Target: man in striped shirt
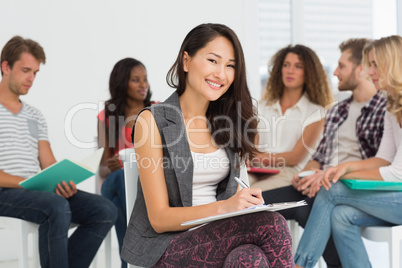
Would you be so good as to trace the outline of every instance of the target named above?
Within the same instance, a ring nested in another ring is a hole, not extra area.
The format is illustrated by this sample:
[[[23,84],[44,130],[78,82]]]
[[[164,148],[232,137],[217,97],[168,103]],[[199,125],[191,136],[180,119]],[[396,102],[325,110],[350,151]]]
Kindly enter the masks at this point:
[[[0,216],[19,218],[39,224],[39,239],[40,261],[42,267],[88,267],[107,233],[114,224],[117,217],[117,210],[112,202],[100,196],[78,190],[73,182],[63,182],[57,186],[54,193],[24,189],[19,186],[19,182],[28,178],[56,162],[48,139],[46,122],[41,112],[37,109],[20,100],[20,95],[26,95],[33,83],[41,63],[45,63],[46,59],[43,48],[35,41],[16,36],[7,42],[2,51],[0,60],[2,79],[0,83]],[[68,232],[71,222],[79,225],[73,235],[68,239]]]

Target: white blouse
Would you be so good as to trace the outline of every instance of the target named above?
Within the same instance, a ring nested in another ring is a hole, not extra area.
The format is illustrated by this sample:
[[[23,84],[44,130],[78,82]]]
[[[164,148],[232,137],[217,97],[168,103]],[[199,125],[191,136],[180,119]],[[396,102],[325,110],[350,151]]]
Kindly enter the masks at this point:
[[[259,150],[265,152],[280,153],[292,151],[294,147],[303,134],[304,128],[315,122],[319,121],[325,117],[325,108],[319,105],[312,103],[305,94],[304,94],[298,102],[292,107],[287,109],[283,115],[279,101],[277,101],[271,105],[269,105],[264,101],[259,103],[258,108],[258,115],[259,121],[258,125],[259,141]],[[304,167],[315,151],[315,147],[313,148],[307,148],[308,152],[307,156],[295,167],[300,170]],[[318,145],[318,140],[315,145]]]
[[[230,171],[230,161],[224,149],[221,148],[216,151],[208,154],[191,152],[194,166],[193,177],[193,206],[208,204],[217,201],[216,196],[216,192],[218,184],[227,177]],[[247,169],[244,163],[240,166],[240,178],[244,181],[248,183]]]
[[[381,158],[391,163],[391,165],[383,167],[379,169],[381,175],[384,181],[402,182],[402,141],[401,143],[402,135],[402,129],[397,121],[395,116],[391,113],[387,111],[384,118],[384,132],[379,149],[375,157]]]

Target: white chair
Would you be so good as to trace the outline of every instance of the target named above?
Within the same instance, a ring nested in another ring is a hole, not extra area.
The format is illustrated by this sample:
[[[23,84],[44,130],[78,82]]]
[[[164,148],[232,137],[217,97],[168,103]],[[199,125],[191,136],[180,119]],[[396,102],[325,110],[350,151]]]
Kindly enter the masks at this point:
[[[40,267],[39,261],[38,238],[38,227],[40,226],[34,223],[19,219],[15,218],[0,216],[0,229],[14,230],[18,236],[19,245],[20,249],[19,254],[19,268],[29,268],[28,261],[28,241],[29,235],[32,235],[33,249],[33,267]]]
[[[103,242],[104,246],[105,262],[103,267],[110,268],[112,267],[112,232],[114,228],[113,226],[112,228],[108,233]],[[98,169],[95,175],[95,193],[100,195],[101,193],[101,187],[103,180],[99,174],[99,169]],[[96,268],[99,260],[100,262],[100,257],[99,250],[96,256],[93,261],[94,268],[95,266]]]
[[[387,242],[389,246],[389,267],[394,268],[400,268],[400,244],[402,240],[402,224],[397,226],[388,227],[380,226],[373,226],[369,227],[361,228],[361,235],[365,238],[377,242]]]
[[[303,232],[303,229],[299,225],[296,220],[287,220],[287,222],[292,238],[292,243],[293,255],[295,254],[299,243],[299,241]],[[316,267],[321,268],[326,267],[323,257],[320,257],[320,258],[316,266]]]
[[[134,205],[137,193],[138,172],[137,163],[133,161],[129,161],[131,162],[125,162],[124,165],[125,186],[126,198],[126,205],[127,221],[129,221]]]
[[[134,161],[126,161],[128,162],[124,162],[124,170],[125,182],[126,204],[127,220],[129,223],[129,220],[131,216],[135,201],[137,193],[138,172],[137,163]],[[129,264],[128,263],[128,268],[134,268],[139,267]]]
[[[20,249],[19,254],[18,260],[20,268],[29,268],[29,235],[33,236],[32,237],[32,252],[33,256],[32,267],[40,268],[39,256],[39,252],[38,231],[39,225],[31,222],[16,218],[0,216],[0,229],[12,230],[16,232],[17,236],[18,245]],[[109,249],[105,243],[105,267],[110,268],[112,267],[111,262],[111,248],[109,243]],[[91,267],[97,268],[97,258],[100,257],[98,253],[91,265]],[[72,228],[77,227],[77,225],[73,224],[69,227]],[[105,239],[109,238],[110,242],[110,231]]]
[[[293,253],[294,255],[298,246],[298,242],[299,242],[301,236],[300,231],[300,227],[296,221],[297,220],[287,220],[288,225],[292,238],[292,243]]]

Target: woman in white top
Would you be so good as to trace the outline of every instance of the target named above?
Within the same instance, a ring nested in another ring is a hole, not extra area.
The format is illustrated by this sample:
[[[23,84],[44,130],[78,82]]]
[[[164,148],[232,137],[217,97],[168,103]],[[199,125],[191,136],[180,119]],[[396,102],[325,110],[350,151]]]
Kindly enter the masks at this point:
[[[130,263],[143,267],[253,267],[294,267],[291,245],[291,238],[285,219],[279,214],[275,212],[252,213],[211,222],[188,231],[192,226],[181,226],[187,221],[241,210],[264,203],[260,190],[253,188],[240,189],[235,178],[242,178],[241,165],[246,157],[256,151],[251,141],[255,139],[257,123],[247,83],[245,61],[240,42],[233,31],[223,24],[200,24],[190,31],[184,39],[176,60],[167,76],[168,84],[177,90],[163,103],[154,105],[139,114],[133,131],[140,185],[133,211],[125,237],[121,256]]]
[[[332,102],[332,95],[325,71],[318,57],[312,49],[302,45],[297,45],[286,47],[278,51],[271,60],[270,67],[270,76],[264,94],[258,106],[258,113],[259,119],[257,144],[259,149],[262,153],[258,154],[252,161],[252,165],[256,165],[256,162],[264,167],[271,167],[280,168],[280,174],[274,176],[249,174],[249,178],[253,187],[260,188],[264,191],[291,185],[291,180],[294,174],[298,173],[305,165],[315,148],[323,129],[325,113],[325,107]]]
[[[326,170],[322,185],[325,189],[320,190],[315,200],[313,208],[306,226],[295,257],[295,262],[301,267],[313,267],[320,256],[331,232],[343,267],[371,267],[360,233],[360,226],[387,225],[402,225],[402,192],[352,190],[337,180],[342,179],[372,180],[387,181],[397,181],[402,182],[402,145],[401,141],[402,133],[401,125],[402,121],[402,36],[390,36],[375,41],[366,46],[363,52],[363,63],[368,69],[368,73],[377,89],[385,89],[388,94],[388,105],[385,120],[384,132],[380,147],[375,157],[359,161],[347,162]]]

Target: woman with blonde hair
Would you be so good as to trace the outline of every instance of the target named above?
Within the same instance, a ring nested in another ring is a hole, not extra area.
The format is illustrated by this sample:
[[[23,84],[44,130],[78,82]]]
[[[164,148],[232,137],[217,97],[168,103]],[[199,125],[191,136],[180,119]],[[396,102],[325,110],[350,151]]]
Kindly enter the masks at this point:
[[[258,148],[261,152],[253,158],[252,165],[259,164],[265,167],[280,168],[280,174],[274,175],[263,175],[249,174],[249,178],[253,187],[260,188],[264,191],[291,185],[291,178],[304,167],[315,147],[323,130],[325,107],[332,102],[332,95],[325,71],[316,53],[308,47],[301,45],[289,46],[278,51],[272,58],[270,65],[270,76],[264,94],[258,106],[259,121],[257,142]]]
[[[402,224],[402,216],[400,212],[402,208],[402,192],[392,191],[352,190],[337,180],[342,179],[370,180],[402,182],[402,104],[401,100],[402,92],[402,38],[398,36],[389,36],[374,41],[364,48],[363,55],[363,64],[368,68],[368,73],[377,89],[386,89],[389,101],[385,118],[384,134],[378,151],[375,157],[359,161],[347,162],[326,170],[322,185],[325,189],[321,188],[316,198],[308,221],[295,256],[296,267],[313,267],[322,253],[324,247],[332,231],[332,235],[343,267],[356,267],[358,261],[358,267],[371,267],[371,265],[360,234],[360,227],[382,225],[386,226]]]

